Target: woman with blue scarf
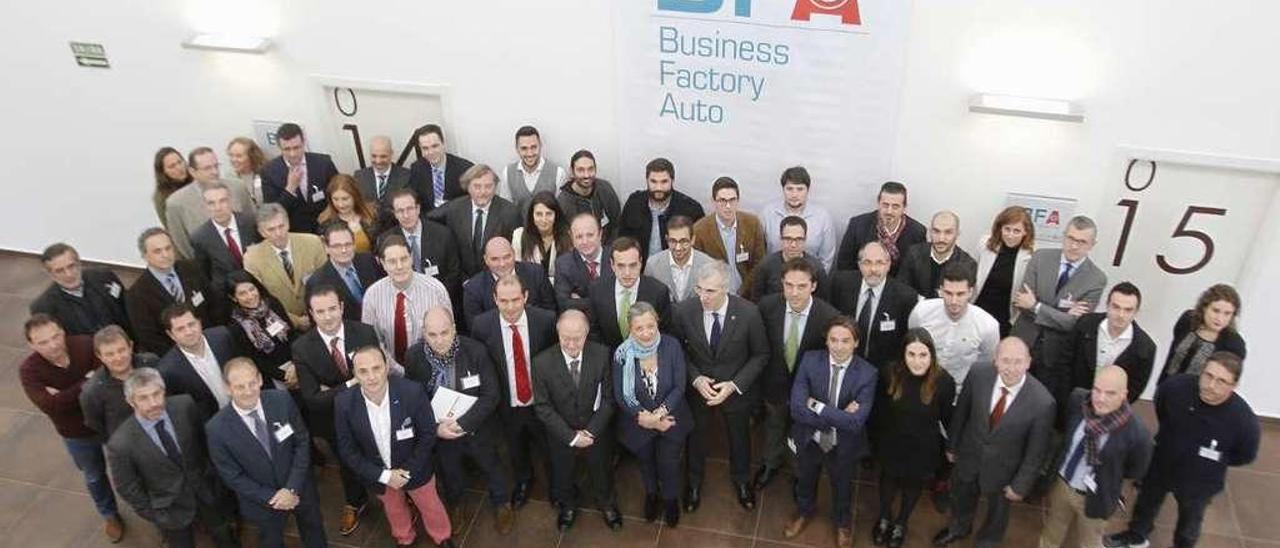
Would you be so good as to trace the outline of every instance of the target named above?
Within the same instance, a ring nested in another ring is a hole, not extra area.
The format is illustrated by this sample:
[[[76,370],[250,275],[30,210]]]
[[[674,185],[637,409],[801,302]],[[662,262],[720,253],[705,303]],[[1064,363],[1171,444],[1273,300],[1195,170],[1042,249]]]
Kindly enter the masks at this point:
[[[681,488],[681,458],[686,438],[693,426],[692,416],[685,401],[686,367],[683,350],[676,338],[663,336],[658,329],[658,315],[651,305],[641,301],[632,305],[629,311],[629,337],[623,341],[614,354],[614,395],[617,400],[620,440],[638,459],[646,493],[644,512],[646,521],[652,522],[657,520],[660,504],[665,508],[664,521],[669,528],[677,525],[680,513],[678,498]]]

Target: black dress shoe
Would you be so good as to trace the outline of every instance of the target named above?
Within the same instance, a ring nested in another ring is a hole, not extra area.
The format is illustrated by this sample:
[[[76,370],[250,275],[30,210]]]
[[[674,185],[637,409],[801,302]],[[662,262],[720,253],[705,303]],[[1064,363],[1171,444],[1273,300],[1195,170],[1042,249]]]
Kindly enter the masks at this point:
[[[644,506],[644,517],[646,521],[652,523],[657,519],[661,508],[661,501],[657,495],[646,495]]]
[[[889,534],[887,545],[890,548],[899,548],[905,543],[905,533],[906,529],[905,524],[895,524]]]
[[[740,506],[747,510],[753,510],[755,505],[755,496],[754,492],[749,485],[744,483],[736,485],[736,492],[737,500]]]
[[[512,505],[517,509],[522,508],[528,501],[528,495],[530,484],[531,483],[527,481],[515,483],[515,486],[512,496]]]
[[[937,546],[944,546],[962,539],[968,536],[969,532],[960,533],[952,531],[950,527],[947,527],[940,531],[933,539],[933,544]]]
[[[684,511],[690,513],[695,512],[700,505],[700,486],[692,485],[687,489],[684,504]]]
[[[763,490],[767,485],[778,473],[778,469],[766,466],[761,466],[754,476],[752,484],[755,490]]]
[[[889,520],[884,518],[880,518],[871,533],[872,543],[877,546],[883,545],[886,542],[891,524]]]
[[[606,524],[611,530],[616,531],[620,530],[623,525],[623,519],[621,514],[616,506],[603,510],[603,518]]]
[[[439,548],[457,548],[457,546],[451,538],[444,540],[438,544]]]
[[[680,515],[680,507],[676,500],[671,500],[665,502],[665,514],[664,519],[666,527],[676,527],[679,521]]]
[[[567,505],[561,505],[560,508],[557,521],[557,525],[560,530],[567,530],[572,526],[577,516],[577,510],[574,508]]]

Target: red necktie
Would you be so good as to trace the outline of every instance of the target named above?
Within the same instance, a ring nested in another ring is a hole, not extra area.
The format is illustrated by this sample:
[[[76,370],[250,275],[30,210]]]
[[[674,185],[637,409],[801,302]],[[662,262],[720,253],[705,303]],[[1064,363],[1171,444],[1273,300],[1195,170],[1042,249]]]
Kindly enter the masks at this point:
[[[405,294],[402,292],[397,293],[395,310],[393,350],[397,363],[404,363],[404,357],[407,346],[407,329],[405,321],[406,310],[405,305]]]
[[[224,231],[227,247],[232,258],[237,267],[243,267],[243,258],[241,250],[235,239],[233,238],[231,229],[227,227]]]
[[[586,261],[588,272],[589,281],[595,281],[598,276],[598,262],[593,260]]]
[[[514,357],[515,370],[516,392],[517,400],[522,404],[527,403],[532,397],[529,372],[524,352],[524,343],[516,324],[509,324],[512,331],[512,346]]]
[[[330,341],[330,352],[332,360],[339,370],[344,379],[349,378],[349,367],[345,356],[340,349],[338,345],[339,339],[336,337]]]
[[[1001,395],[997,402],[995,407],[992,411],[989,418],[989,428],[994,429],[998,424],[1006,410],[1006,406],[1007,398],[1009,394],[1009,390],[1001,385]]]

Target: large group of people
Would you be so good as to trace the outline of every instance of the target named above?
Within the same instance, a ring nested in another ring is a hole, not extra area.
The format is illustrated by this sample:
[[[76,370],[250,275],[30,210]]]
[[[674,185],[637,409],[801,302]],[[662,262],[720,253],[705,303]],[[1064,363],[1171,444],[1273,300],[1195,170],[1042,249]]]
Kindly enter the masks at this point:
[[[32,352],[21,365],[22,388],[62,436],[114,543],[124,535],[117,496],[158,529],[170,547],[192,546],[197,524],[221,546],[237,546],[240,523],[253,524],[262,547],[282,547],[289,514],[304,546],[326,546],[322,513],[339,512],[339,535],[355,532],[372,498],[378,499],[397,545],[414,544],[418,520],[435,545],[450,546],[462,523],[462,493],[479,474],[498,533],[508,534],[533,491],[536,466],[545,462],[556,527],[571,528],[584,504],[596,507],[610,530],[624,527],[614,480],[620,458],[635,459],[644,487],[643,518],[673,527],[699,508],[707,481],[727,481],[739,506],[752,511],[762,489],[783,474],[791,478],[794,514],[781,534],[794,539],[815,518],[821,474],[827,473],[836,546],[853,545],[853,480],[861,467],[879,467],[879,510],[868,538],[876,545],[903,546],[916,501],[927,491],[946,503],[950,521],[932,540],[940,546],[972,535],[979,501],[988,500],[975,545],[999,546],[1014,502],[1042,496],[1050,508],[1039,546],[1060,547],[1074,526],[1081,546],[1145,546],[1167,493],[1179,504],[1174,546],[1194,546],[1208,502],[1222,489],[1227,468],[1250,463],[1258,451],[1260,423],[1236,391],[1247,347],[1234,325],[1242,304],[1233,287],[1214,284],[1177,322],[1167,362],[1156,371],[1154,342],[1136,321],[1143,295],[1132,282],[1115,283],[1090,258],[1098,227],[1085,215],[1065,223],[1062,248],[1036,248],[1032,218],[1018,206],[1000,211],[971,254],[961,248],[961,218],[952,211],[936,212],[925,225],[908,215],[907,186],[891,181],[879,188],[876,210],[850,218],[840,241],[830,213],[808,198],[814,182],[803,166],[781,172],[781,198],[758,215],[741,209],[743,186],[728,176],[710,182],[711,215],[677,183],[673,162],[659,157],[645,165],[644,187],[621,199],[586,149],[561,166],[544,156],[539,131],[526,125],[514,133],[517,160],[498,170],[448,152],[442,128],[427,124],[414,137],[419,159],[404,169],[386,136],[369,141],[369,167],[343,175],[327,155],[308,150],[302,128],[290,122],[278,128],[279,157],[268,159],[253,140],[238,136],[225,149],[232,168],[224,173],[213,148],[156,152],[154,204],[160,223],[136,238],[145,269],[130,287],[106,269],[86,268],[72,245],[53,243],[40,257],[53,283],[33,304],[23,330]],[[340,507],[320,508],[315,467],[337,466],[344,498]],[[728,437],[728,478],[708,477],[706,462],[715,424]],[[1141,481],[1127,529],[1107,535],[1105,525],[1121,505],[1124,480]],[[1129,406],[1155,377],[1156,438]],[[753,455],[753,431],[762,429],[758,455]]]

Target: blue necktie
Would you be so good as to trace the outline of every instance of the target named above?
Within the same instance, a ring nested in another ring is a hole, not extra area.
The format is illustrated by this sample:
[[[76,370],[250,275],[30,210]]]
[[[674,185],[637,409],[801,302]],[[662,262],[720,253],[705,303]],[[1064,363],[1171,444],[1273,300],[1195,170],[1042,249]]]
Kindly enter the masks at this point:
[[[166,426],[164,419],[160,419],[156,425],[156,432],[166,456],[176,464],[182,467],[182,459],[181,454],[173,437]]]
[[[180,303],[184,301],[184,295],[177,276],[174,272],[171,272],[165,277],[167,289],[176,302]]]
[[[1073,264],[1069,263],[1064,263],[1064,267],[1058,278],[1055,290],[1055,293],[1060,292],[1067,282],[1068,281],[1073,268]]]
[[[1073,478],[1085,452],[1085,439],[1082,437],[1080,441],[1076,446],[1069,458],[1064,469],[1064,478],[1069,482]]]
[[[444,167],[438,168],[432,166],[433,188],[433,199],[438,203],[445,200],[444,179]]]
[[[364,290],[356,274],[354,267],[347,267],[344,271],[344,275],[345,281],[357,305],[362,301]]]
[[[709,339],[711,350],[716,353],[720,342],[722,327],[720,320],[720,316],[718,312],[712,312],[713,318],[713,322],[710,333]]]
[[[257,409],[255,409],[250,413],[254,423],[255,436],[267,455],[271,455],[271,448],[270,439],[265,421]]]

